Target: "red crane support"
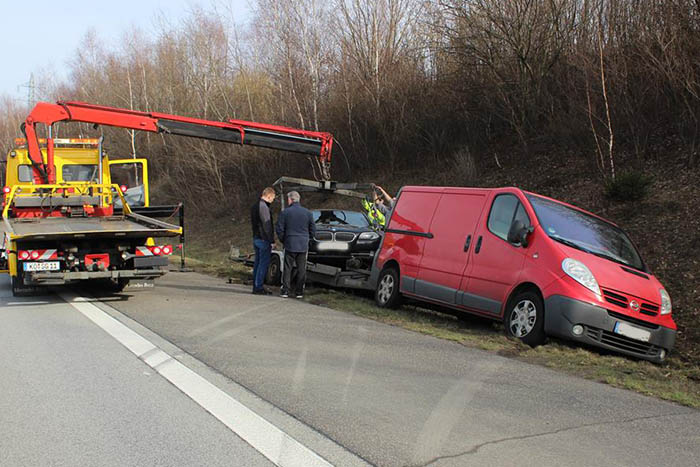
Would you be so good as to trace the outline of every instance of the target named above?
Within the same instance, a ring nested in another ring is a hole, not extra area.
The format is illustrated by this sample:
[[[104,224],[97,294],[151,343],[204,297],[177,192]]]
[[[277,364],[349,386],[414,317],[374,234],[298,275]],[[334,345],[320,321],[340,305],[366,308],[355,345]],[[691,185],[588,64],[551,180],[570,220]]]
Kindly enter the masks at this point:
[[[180,135],[244,145],[251,145],[316,156],[323,180],[329,180],[333,136],[329,133],[302,130],[241,120],[230,120],[223,122],[205,120],[153,112],[150,113],[95,105],[79,102],[59,102],[55,104],[39,102],[21,125],[27,141],[28,152],[35,171],[35,177],[49,184],[56,183],[52,129],[54,123],[64,121],[97,124],[136,130]],[[49,129],[47,141],[47,163],[44,165],[35,126],[40,123],[47,125]]]

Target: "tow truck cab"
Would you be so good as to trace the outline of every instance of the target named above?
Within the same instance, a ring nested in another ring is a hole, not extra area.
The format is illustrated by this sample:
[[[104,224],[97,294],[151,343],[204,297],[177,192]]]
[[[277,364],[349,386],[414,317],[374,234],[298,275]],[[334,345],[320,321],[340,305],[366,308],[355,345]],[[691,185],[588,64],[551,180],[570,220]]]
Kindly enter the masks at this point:
[[[17,138],[13,149],[7,154],[3,192],[2,243],[0,247],[5,270],[12,276],[13,293],[23,289],[36,291],[37,286],[62,284],[76,280],[97,279],[116,290],[120,290],[132,279],[148,281],[160,275],[174,248],[170,245],[155,246],[153,236],[175,236],[177,227],[131,213],[131,207],[149,207],[148,174],[147,161],[143,159],[123,159],[111,160],[103,150],[100,139],[54,139],[55,184],[45,185],[38,181],[24,139]],[[46,163],[46,140],[40,140],[43,162]]]

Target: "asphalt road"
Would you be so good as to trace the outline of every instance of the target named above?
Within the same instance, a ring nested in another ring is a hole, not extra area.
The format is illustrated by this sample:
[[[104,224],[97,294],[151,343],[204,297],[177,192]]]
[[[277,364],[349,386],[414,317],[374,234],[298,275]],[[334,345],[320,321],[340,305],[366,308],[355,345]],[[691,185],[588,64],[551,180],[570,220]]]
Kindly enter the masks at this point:
[[[237,465],[264,466],[272,464],[225,426],[74,308],[57,296],[13,299],[5,276],[0,283],[0,466],[224,466]]]
[[[375,465],[543,466],[582,465],[630,466],[700,465],[700,411],[561,374],[542,368],[292,299],[252,296],[247,289],[194,273],[172,273],[159,280],[155,290],[125,293],[104,302],[182,351],[221,385],[240,385],[260,414],[279,424],[338,466],[357,462],[357,458],[343,456],[344,449]],[[55,365],[66,365],[86,378],[94,370],[113,383],[112,371],[122,371],[122,365],[74,365],[63,350],[51,358]],[[90,390],[95,404],[112,403]],[[85,418],[71,419],[65,426],[72,430]],[[21,437],[32,432],[29,425],[19,431]],[[125,384],[137,384],[141,378],[134,375]],[[21,333],[31,336],[29,322]],[[12,347],[26,345],[14,338]],[[57,341],[46,350],[62,348]],[[2,339],[13,339],[14,330]],[[22,412],[14,408],[15,418]]]

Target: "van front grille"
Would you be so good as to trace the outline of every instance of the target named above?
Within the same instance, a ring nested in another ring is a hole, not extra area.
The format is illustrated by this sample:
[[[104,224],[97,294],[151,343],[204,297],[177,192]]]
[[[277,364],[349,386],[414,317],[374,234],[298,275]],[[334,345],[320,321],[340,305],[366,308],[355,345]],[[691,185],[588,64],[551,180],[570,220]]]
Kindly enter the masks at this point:
[[[659,306],[653,304],[648,302],[643,302],[633,296],[629,298],[618,292],[614,292],[607,289],[602,289],[603,295],[606,301],[623,308],[628,308],[631,299],[637,301],[639,304],[639,310],[632,310],[648,316],[656,316],[659,311]]]

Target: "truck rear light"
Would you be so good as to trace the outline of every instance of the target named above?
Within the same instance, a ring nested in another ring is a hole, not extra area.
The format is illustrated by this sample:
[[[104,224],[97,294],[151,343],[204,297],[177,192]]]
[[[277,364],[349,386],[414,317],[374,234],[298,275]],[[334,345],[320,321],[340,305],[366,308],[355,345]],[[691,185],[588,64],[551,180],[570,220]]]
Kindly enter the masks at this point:
[[[136,247],[135,256],[140,257],[149,256],[153,256],[170,255],[173,250],[171,245],[164,245],[160,246],[140,246]]]
[[[127,191],[127,189],[128,189],[126,185],[121,185],[120,188],[123,193]]]
[[[11,189],[10,187],[6,186],[3,188],[3,192],[6,194],[10,193]]]
[[[54,260],[58,259],[58,253],[56,249],[41,249],[39,250],[19,250],[17,253],[18,259],[23,260]]]

